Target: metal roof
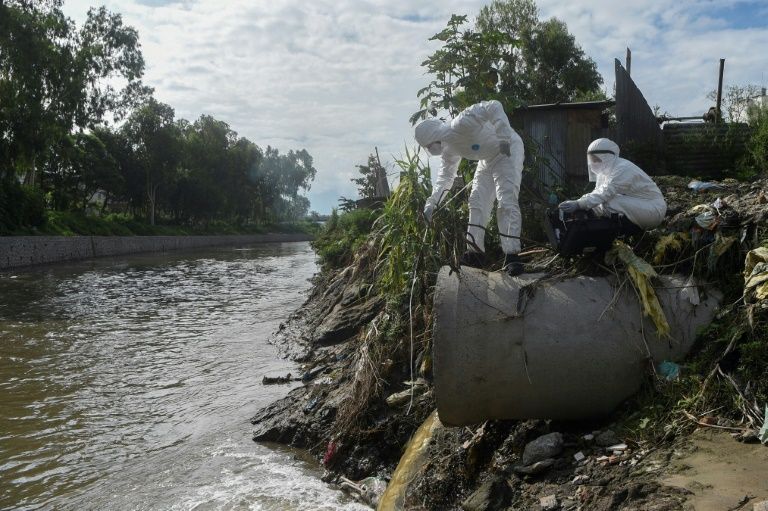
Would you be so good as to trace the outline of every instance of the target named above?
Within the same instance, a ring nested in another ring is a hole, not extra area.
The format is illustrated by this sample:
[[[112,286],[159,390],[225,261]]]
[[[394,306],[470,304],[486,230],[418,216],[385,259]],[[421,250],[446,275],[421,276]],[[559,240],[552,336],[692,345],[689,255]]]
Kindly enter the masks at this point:
[[[559,103],[535,105],[531,105],[515,108],[514,111],[539,110],[569,110],[573,109],[592,110],[601,110],[614,105],[616,101],[610,100],[606,100],[602,101],[579,102],[569,103]]]

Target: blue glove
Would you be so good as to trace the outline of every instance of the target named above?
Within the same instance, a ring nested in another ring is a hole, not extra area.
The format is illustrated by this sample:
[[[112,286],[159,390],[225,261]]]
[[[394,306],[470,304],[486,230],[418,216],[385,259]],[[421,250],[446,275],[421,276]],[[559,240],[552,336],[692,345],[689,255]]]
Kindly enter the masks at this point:
[[[430,202],[428,202],[425,206],[423,213],[425,218],[427,222],[431,222],[432,217],[435,209],[435,205]]]
[[[571,201],[564,201],[559,204],[559,209],[566,213],[572,213],[580,209],[581,209],[577,201],[569,200]]]

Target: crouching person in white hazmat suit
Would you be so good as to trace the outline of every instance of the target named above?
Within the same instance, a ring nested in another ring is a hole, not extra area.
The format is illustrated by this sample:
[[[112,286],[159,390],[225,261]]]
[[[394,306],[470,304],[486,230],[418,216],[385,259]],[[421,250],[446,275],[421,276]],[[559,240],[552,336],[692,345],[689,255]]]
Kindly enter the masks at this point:
[[[437,119],[426,119],[415,128],[415,140],[433,155],[440,155],[442,159],[433,193],[426,203],[424,211],[425,218],[430,221],[434,211],[452,185],[462,158],[479,161],[475,173],[469,200],[469,225],[467,233],[468,249],[460,263],[469,266],[482,266],[485,249],[484,243],[485,229],[491,216],[494,199],[498,199],[497,216],[499,232],[507,236],[501,236],[501,243],[505,256],[505,269],[514,276],[523,272],[523,266],[518,254],[521,248],[519,239],[522,220],[518,201],[524,158],[524,147],[521,139],[512,128],[500,102],[494,100],[476,104],[466,109],[450,122],[444,122]]]
[[[592,210],[596,216],[602,217],[614,215],[621,221],[621,234],[634,234],[658,226],[662,221],[666,213],[666,202],[659,188],[647,174],[632,162],[619,157],[619,146],[609,139],[602,138],[594,141],[590,144],[587,151],[589,180],[596,183],[595,189],[578,199],[562,202],[558,207],[566,213],[573,213],[579,210]]]

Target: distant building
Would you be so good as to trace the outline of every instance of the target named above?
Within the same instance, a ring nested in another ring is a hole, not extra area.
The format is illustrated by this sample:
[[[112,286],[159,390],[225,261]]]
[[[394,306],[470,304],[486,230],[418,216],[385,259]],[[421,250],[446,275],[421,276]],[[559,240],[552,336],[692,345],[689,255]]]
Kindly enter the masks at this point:
[[[510,119],[511,124],[521,136],[526,147],[526,167],[535,169],[538,185],[544,191],[548,191],[569,181],[586,181],[588,177],[586,151],[588,146],[595,139],[609,136],[609,115],[607,110],[615,104],[613,101],[595,101],[591,102],[561,103],[528,106],[515,109]]]

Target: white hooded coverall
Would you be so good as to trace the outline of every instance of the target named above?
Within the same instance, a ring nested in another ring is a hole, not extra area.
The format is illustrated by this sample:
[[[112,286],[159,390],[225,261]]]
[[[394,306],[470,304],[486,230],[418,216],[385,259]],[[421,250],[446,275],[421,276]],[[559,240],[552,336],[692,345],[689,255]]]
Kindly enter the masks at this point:
[[[604,138],[593,141],[586,152],[597,155],[603,161],[597,164],[588,161],[590,181],[596,182],[595,189],[577,200],[580,209],[592,209],[600,216],[616,213],[624,214],[631,222],[643,229],[652,229],[661,223],[666,213],[666,202],[659,188],[648,175],[632,162],[619,157],[619,146],[610,140]]]
[[[452,185],[462,158],[479,161],[473,180],[469,201],[469,225],[467,235],[470,250],[475,250],[473,243],[481,251],[485,251],[484,241],[485,227],[490,220],[494,199],[498,200],[497,217],[499,232],[513,237],[501,237],[502,250],[507,254],[516,254],[520,252],[520,236],[522,220],[518,201],[524,158],[524,148],[522,140],[512,128],[500,102],[494,100],[476,104],[464,110],[449,123],[443,123],[430,130],[428,136],[421,135],[417,126],[417,140],[424,148],[439,140],[442,148],[442,160],[432,195],[427,202],[437,206]],[[508,142],[510,146],[510,157],[500,153],[500,142]],[[422,124],[439,122],[431,119]]]

